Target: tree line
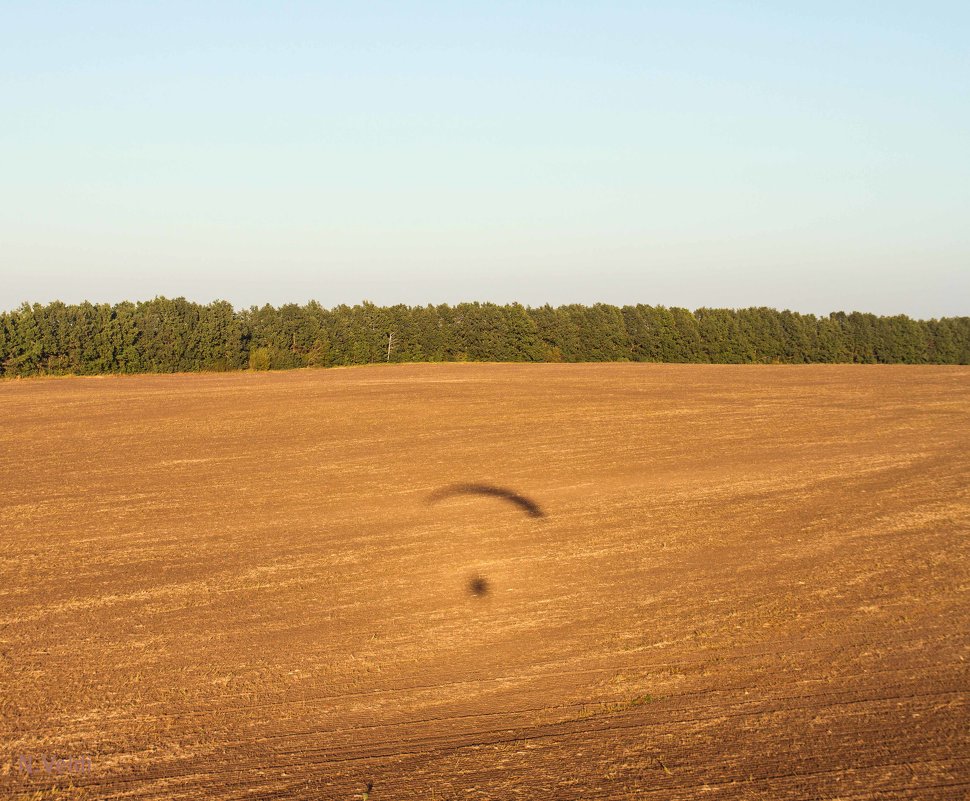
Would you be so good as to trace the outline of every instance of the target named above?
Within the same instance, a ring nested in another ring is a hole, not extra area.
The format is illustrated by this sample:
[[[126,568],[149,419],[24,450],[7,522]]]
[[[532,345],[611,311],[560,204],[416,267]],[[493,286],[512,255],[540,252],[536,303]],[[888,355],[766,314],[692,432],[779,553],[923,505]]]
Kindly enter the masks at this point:
[[[316,302],[235,309],[225,300],[204,304],[160,297],[148,301],[111,304],[26,304],[0,315],[0,376],[288,369],[390,362],[496,361],[508,362],[578,362],[611,361],[717,363],[859,363],[970,364],[970,316],[916,321],[908,317],[838,312],[822,317],[766,308],[690,310],[646,305],[613,306],[605,304],[528,307],[517,304],[472,303],[381,307],[369,302],[326,308]]]

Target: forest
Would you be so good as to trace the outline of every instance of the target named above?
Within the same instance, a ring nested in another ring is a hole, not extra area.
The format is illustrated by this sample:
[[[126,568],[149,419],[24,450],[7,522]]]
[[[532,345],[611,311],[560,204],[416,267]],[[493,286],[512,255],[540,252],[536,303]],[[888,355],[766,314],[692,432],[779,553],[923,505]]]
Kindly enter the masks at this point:
[[[341,366],[385,362],[496,361],[505,362],[586,362],[609,361],[706,363],[857,363],[970,364],[970,316],[917,321],[908,317],[836,312],[824,317],[765,308],[691,310],[647,305],[572,305],[531,307],[515,304],[471,303],[382,307],[369,302],[327,308],[316,302],[236,309],[225,300],[201,304],[178,298],[159,297],[145,302],[26,304],[0,315],[0,375],[6,377],[280,369]]]

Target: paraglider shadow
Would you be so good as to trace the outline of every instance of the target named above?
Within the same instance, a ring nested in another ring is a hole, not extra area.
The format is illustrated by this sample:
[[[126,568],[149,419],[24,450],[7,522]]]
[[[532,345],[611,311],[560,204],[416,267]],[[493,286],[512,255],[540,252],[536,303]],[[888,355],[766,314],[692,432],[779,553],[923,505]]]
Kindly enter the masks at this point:
[[[461,483],[447,486],[440,489],[431,494],[427,500],[428,504],[432,505],[449,498],[462,495],[473,495],[497,498],[516,506],[531,518],[545,518],[545,513],[536,501],[511,489],[483,483]],[[467,585],[467,592],[474,597],[482,598],[490,594],[491,586],[490,581],[478,573],[469,578]]]
[[[545,517],[545,513],[537,502],[510,489],[488,484],[464,483],[447,486],[434,492],[428,499],[428,503],[432,505],[446,499],[457,496],[467,494],[499,498],[519,506],[525,513],[532,517],[539,518]]]

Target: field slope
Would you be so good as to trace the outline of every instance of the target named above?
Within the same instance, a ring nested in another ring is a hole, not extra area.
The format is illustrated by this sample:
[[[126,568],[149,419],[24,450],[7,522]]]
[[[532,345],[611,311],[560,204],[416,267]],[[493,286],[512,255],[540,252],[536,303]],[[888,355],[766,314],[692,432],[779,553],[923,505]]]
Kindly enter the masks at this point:
[[[970,368],[865,366],[529,365],[439,364],[268,373],[33,380],[0,384],[0,797],[115,799],[323,798],[348,799],[914,799],[959,798],[970,792],[970,682]],[[500,497],[447,492],[454,483],[505,487],[541,507],[542,517]]]

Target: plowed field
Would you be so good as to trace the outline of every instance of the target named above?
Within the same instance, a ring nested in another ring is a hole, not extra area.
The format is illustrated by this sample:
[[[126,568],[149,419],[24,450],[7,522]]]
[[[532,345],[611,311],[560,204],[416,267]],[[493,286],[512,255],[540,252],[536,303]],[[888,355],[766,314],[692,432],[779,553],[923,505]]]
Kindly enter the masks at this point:
[[[970,791],[970,368],[883,366],[490,365],[392,365],[295,372],[52,379],[0,382],[0,797],[114,799],[691,799],[956,799]],[[537,505],[539,515],[501,496],[449,491],[459,483],[504,488]]]

